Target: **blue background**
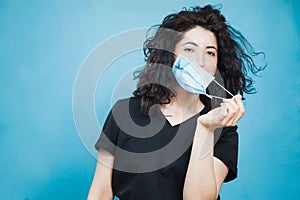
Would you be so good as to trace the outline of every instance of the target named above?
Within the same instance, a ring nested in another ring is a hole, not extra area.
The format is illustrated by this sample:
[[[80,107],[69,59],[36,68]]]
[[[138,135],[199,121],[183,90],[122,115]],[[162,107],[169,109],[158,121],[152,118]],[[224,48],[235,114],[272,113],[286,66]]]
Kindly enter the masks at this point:
[[[132,28],[147,27],[160,23],[163,17],[186,6],[223,3],[222,11],[231,25],[240,30],[256,49],[264,51],[268,65],[261,78],[256,78],[257,95],[246,96],[246,113],[239,125],[240,138],[239,173],[238,179],[228,184],[224,184],[221,193],[222,199],[297,199],[300,182],[300,66],[300,18],[297,12],[300,8],[299,0],[262,1],[258,0],[244,1],[235,0],[225,1],[163,1],[159,0],[143,1],[138,0],[126,1],[118,0],[102,1],[90,0],[16,1],[0,0],[0,151],[1,155],[0,176],[0,199],[85,199],[92,181],[96,160],[93,155],[87,150],[86,145],[80,138],[76,130],[72,113],[72,92],[77,73],[84,60],[98,44],[111,36]],[[109,98],[102,99],[101,94],[106,94],[108,90],[102,93],[101,84],[97,91],[96,100],[97,115],[101,125],[110,107]],[[138,63],[143,63],[143,57],[138,53],[132,57],[138,59]],[[114,85],[113,79],[105,79],[105,85]],[[118,67],[111,67],[112,73],[118,73]],[[128,57],[126,62],[130,63]]]

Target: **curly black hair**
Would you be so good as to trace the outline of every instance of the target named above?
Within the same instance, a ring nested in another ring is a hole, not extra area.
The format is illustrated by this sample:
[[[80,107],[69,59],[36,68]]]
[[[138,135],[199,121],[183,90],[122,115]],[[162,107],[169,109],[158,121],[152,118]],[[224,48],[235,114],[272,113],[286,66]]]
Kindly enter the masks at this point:
[[[254,62],[253,57],[265,53],[259,52],[255,52],[251,45],[239,31],[230,26],[219,10],[209,5],[202,7],[192,7],[188,9],[184,8],[179,13],[171,14],[165,17],[161,25],[153,26],[151,30],[156,29],[154,36],[148,37],[144,44],[144,52],[146,64],[145,68],[137,75],[138,80],[137,89],[133,92],[134,96],[141,98],[141,110],[145,115],[149,115],[149,111],[152,106],[156,104],[166,104],[170,103],[171,98],[176,95],[172,87],[175,83],[175,79],[173,75],[170,71],[175,60],[175,46],[183,37],[184,33],[198,26],[211,31],[216,36],[218,47],[218,58],[216,80],[223,83],[226,89],[233,94],[239,94],[243,95],[243,93],[251,94],[256,92],[253,83],[253,79],[248,75],[252,74],[255,75],[266,67],[264,66],[257,66]],[[208,94],[214,91],[213,81],[207,89]],[[208,100],[200,94],[200,99],[206,104]],[[223,94],[223,96],[228,97],[228,94]]]

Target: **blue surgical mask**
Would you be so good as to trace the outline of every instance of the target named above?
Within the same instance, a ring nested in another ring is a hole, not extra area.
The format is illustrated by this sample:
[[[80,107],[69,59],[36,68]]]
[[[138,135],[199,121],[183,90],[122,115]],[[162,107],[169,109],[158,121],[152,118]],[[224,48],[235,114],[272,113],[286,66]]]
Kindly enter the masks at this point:
[[[201,94],[208,96],[210,98],[219,98],[224,99],[221,97],[214,96],[206,94],[206,89],[211,82],[213,81],[215,82],[227,92],[233,96],[233,95],[220,84],[214,80],[216,78],[215,77],[200,67],[196,67],[191,63],[182,58],[182,57],[178,56],[173,65],[172,71],[179,85],[185,90],[192,93]]]
[[[179,85],[184,89],[189,92],[193,93],[202,94],[206,95],[206,89],[210,83],[214,80],[214,77],[202,68],[197,68],[192,64],[188,62],[179,56],[178,56],[174,63],[173,68],[173,73]]]

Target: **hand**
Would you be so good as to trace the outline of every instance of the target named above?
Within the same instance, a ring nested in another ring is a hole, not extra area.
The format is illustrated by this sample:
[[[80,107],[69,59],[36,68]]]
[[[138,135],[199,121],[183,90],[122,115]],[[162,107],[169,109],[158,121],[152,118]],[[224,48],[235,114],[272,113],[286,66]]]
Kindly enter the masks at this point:
[[[224,99],[220,106],[212,110],[206,114],[199,117],[198,118],[197,123],[198,121],[198,125],[201,125],[209,129],[214,130],[221,127],[228,126],[235,126],[244,114],[245,112],[244,106],[242,100],[242,96],[238,94],[239,95],[236,95],[230,99]]]

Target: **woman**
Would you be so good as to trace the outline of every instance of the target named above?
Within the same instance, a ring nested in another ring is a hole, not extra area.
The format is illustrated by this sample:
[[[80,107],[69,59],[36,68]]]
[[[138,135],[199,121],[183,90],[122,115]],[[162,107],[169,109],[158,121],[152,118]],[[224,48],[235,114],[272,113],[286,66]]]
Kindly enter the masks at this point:
[[[133,97],[127,99],[119,100],[112,109],[107,118],[101,135],[95,146],[99,153],[94,179],[91,186],[88,199],[111,199],[117,195],[121,200],[162,199],[219,199],[219,192],[223,182],[231,181],[237,177],[237,160],[238,146],[237,123],[245,113],[242,98],[243,92],[250,93],[254,91],[252,79],[248,77],[247,71],[254,74],[263,69],[256,66],[251,57],[257,55],[244,37],[237,31],[228,25],[220,11],[209,5],[204,7],[197,7],[167,16],[153,36],[145,42],[144,50],[147,62],[145,68],[138,75],[139,80],[138,85]],[[199,70],[203,69],[211,75],[214,75],[217,83],[222,83],[229,92],[225,93],[215,81],[209,85],[205,94],[194,93],[190,91],[182,84],[174,71],[174,61],[180,58],[184,58]],[[207,98],[213,96],[224,97],[223,102],[218,98]]]

